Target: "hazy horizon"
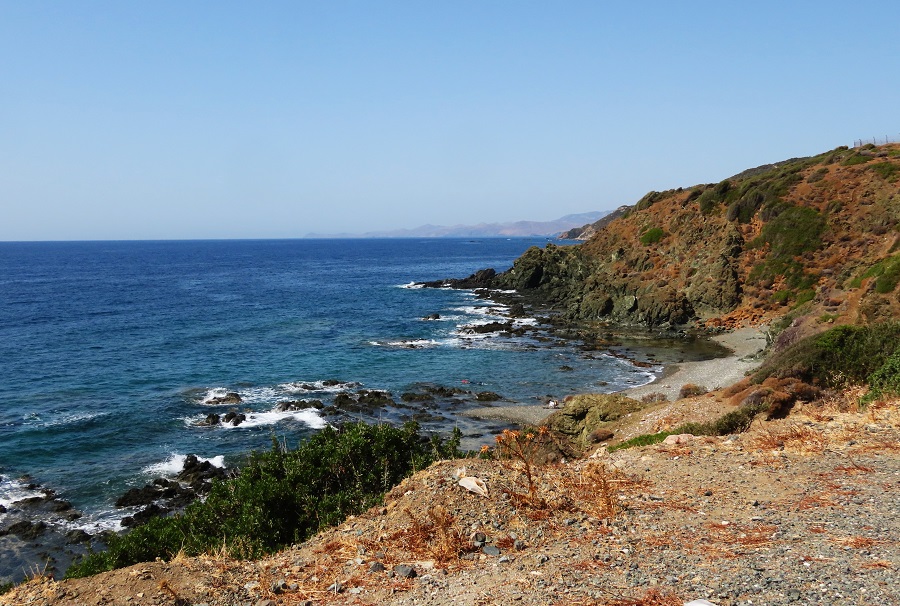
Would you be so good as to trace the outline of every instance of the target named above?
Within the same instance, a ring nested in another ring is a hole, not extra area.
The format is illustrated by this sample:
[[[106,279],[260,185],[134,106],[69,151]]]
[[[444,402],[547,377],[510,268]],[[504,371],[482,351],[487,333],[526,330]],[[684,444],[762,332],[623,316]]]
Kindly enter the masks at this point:
[[[299,238],[309,233],[359,233],[440,225],[541,221],[635,203],[645,192],[718,181],[753,166],[822,152],[858,139],[900,135],[895,109],[900,86],[891,76],[900,61],[900,41],[877,27],[899,20],[900,3],[872,2],[857,6],[837,2],[756,3],[751,6],[706,2],[683,4],[647,2],[610,6],[592,2],[423,4],[410,2],[224,3],[0,2],[0,47],[5,57],[0,99],[0,190],[3,201],[2,241],[229,239]]]

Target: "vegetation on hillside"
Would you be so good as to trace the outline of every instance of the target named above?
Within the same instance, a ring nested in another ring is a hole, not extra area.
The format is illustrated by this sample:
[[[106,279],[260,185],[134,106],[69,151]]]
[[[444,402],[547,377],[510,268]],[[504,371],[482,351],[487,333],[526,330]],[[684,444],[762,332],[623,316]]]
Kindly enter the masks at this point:
[[[724,327],[773,321],[789,310],[813,303],[820,315],[831,314],[838,323],[873,322],[900,315],[900,300],[889,296],[900,283],[900,210],[900,144],[852,149],[841,147],[819,155],[762,166],[712,184],[649,192],[631,207],[620,208],[613,216],[579,231],[587,240],[579,247],[533,249],[516,261],[512,269],[496,277],[496,286],[534,293],[540,300],[562,311],[562,319],[663,328],[697,322]],[[854,305],[840,305],[852,298]]]
[[[419,435],[416,423],[408,423],[401,427],[352,423],[337,428],[327,427],[293,450],[275,442],[271,451],[252,455],[237,477],[215,484],[205,501],[192,503],[185,511],[172,517],[156,518],[126,534],[111,537],[106,551],[93,554],[74,564],[67,573],[67,577],[81,577],[158,558],[169,559],[180,553],[188,555],[215,552],[238,558],[255,558],[306,539],[324,527],[336,524],[381,502],[384,493],[412,473],[429,465],[437,459],[460,457],[458,429],[448,441],[434,437],[430,440]]]

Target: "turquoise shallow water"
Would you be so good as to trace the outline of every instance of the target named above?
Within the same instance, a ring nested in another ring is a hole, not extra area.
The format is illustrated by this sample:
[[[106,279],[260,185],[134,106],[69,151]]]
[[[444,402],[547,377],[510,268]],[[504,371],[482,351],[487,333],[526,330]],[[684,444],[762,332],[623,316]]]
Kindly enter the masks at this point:
[[[446,240],[442,239],[39,243],[0,243],[0,477],[0,505],[28,493],[17,479],[24,474],[60,493],[88,515],[73,524],[84,527],[118,526],[112,502],[124,489],[177,469],[184,454],[193,453],[227,464],[248,450],[269,448],[273,436],[294,443],[333,419],[311,409],[279,413],[277,401],[316,398],[328,405],[338,393],[363,388],[389,390],[396,397],[422,382],[496,392],[513,402],[537,403],[539,398],[592,389],[610,391],[647,381],[649,372],[610,356],[586,357],[569,346],[553,346],[531,339],[468,334],[463,327],[488,320],[503,311],[465,291],[403,287],[411,282],[465,276],[487,266],[505,270],[528,247],[545,241],[524,239]],[[210,398],[232,391],[240,394],[247,421],[238,427],[200,427],[195,424],[211,412],[224,413],[229,407],[209,405]],[[436,405],[424,429],[445,432],[461,421],[457,410]],[[367,420],[401,421],[411,411],[387,408]],[[466,431],[488,442],[493,427],[465,425]],[[337,379],[343,383],[325,387],[323,380]],[[422,320],[435,312],[440,320]]]

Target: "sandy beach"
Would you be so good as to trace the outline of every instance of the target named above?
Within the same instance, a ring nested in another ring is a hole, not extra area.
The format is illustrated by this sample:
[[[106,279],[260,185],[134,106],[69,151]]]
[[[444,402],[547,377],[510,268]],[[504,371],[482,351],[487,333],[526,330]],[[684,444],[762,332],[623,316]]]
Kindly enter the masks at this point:
[[[623,391],[626,395],[636,398],[652,393],[662,393],[671,401],[677,400],[681,386],[690,383],[705,387],[710,390],[726,387],[740,380],[750,371],[758,367],[761,362],[760,354],[766,347],[766,337],[763,328],[744,328],[714,336],[712,340],[724,346],[733,352],[729,356],[709,360],[676,364],[667,367],[662,377],[650,383]],[[492,419],[522,424],[538,425],[553,411],[538,405],[512,405],[477,408],[463,413],[468,416],[484,419]]]

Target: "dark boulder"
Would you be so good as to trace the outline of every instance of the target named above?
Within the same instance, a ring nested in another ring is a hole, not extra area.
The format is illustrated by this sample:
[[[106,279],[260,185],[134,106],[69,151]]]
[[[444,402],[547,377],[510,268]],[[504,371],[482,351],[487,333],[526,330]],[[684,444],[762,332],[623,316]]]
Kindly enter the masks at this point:
[[[204,420],[199,422],[199,425],[212,426],[217,426],[220,422],[220,416],[214,413],[210,413]]]
[[[484,391],[476,394],[476,400],[482,402],[489,402],[501,400],[502,396],[494,392],[488,391]]]
[[[12,534],[26,541],[36,539],[47,530],[47,525],[42,521],[33,522],[26,520],[16,522],[11,525],[4,531],[0,532],[0,534]]]
[[[481,334],[504,331],[511,331],[513,328],[513,324],[511,320],[506,322],[491,322],[483,324],[468,325],[463,328],[463,332]]]
[[[444,288],[469,289],[490,288],[494,288],[494,279],[497,275],[494,269],[489,268],[480,270],[466,278],[460,279],[449,279],[425,282],[421,284],[428,288]]]
[[[295,400],[293,401],[282,401],[277,403],[276,406],[277,410],[281,412],[290,412],[304,410],[310,408],[322,409],[323,403],[319,400]]]
[[[88,543],[92,540],[92,536],[83,530],[81,529],[75,529],[66,533],[65,536],[69,544],[84,543]]]
[[[237,392],[228,392],[223,396],[215,397],[208,400],[207,399],[207,403],[216,405],[223,404],[238,404],[242,402],[242,398],[240,396]]]
[[[160,498],[160,490],[156,487],[151,485],[147,485],[141,488],[132,488],[125,492],[115,503],[115,507],[127,507],[144,506],[153,503],[156,499]]]
[[[125,528],[140,526],[149,522],[152,518],[164,516],[170,512],[171,510],[165,507],[162,507],[156,504],[152,504],[131,516],[126,517],[120,522]]]
[[[240,413],[233,411],[229,411],[223,418],[223,423],[229,423],[234,426],[238,426],[239,425],[246,420],[246,414]]]

